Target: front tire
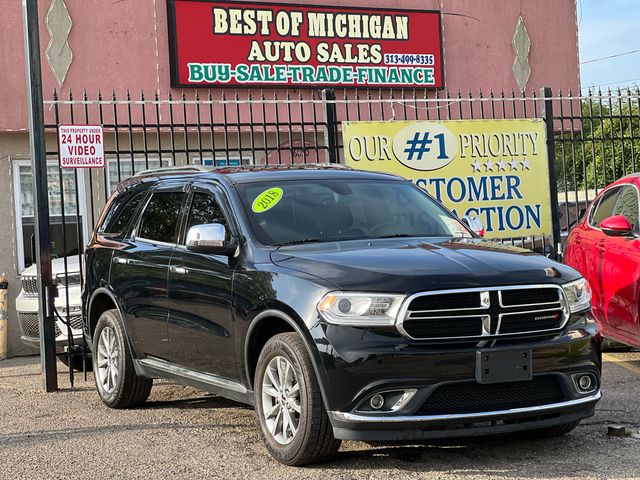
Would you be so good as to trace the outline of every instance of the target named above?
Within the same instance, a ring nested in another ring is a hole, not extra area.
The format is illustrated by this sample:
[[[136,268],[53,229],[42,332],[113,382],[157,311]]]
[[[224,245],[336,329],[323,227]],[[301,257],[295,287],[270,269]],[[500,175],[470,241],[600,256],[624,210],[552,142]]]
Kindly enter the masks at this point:
[[[114,309],[104,312],[100,317],[94,333],[93,342],[93,367],[96,386],[99,395],[104,404],[112,408],[127,408],[144,403],[148,398],[152,385],[152,379],[140,377],[136,374],[130,349],[125,337],[124,329],[118,311]]]
[[[325,461],[334,455],[339,448],[341,442],[333,437],[333,430],[324,405],[316,376],[304,343],[296,333],[285,333],[274,336],[266,343],[259,356],[254,382],[254,391],[257,419],[266,448],[275,459],[286,465],[297,466]]]

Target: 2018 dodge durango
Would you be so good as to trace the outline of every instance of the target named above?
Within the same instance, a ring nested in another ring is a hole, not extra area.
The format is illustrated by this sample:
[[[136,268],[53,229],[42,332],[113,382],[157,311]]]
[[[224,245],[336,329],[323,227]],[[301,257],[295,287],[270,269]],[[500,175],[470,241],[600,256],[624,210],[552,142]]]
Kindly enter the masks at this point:
[[[85,334],[92,345],[96,388],[104,404],[116,409],[145,403],[155,378],[168,378],[254,406],[266,448],[278,461],[295,466],[325,460],[337,451],[341,440],[408,441],[442,437],[519,432],[540,436],[564,435],[592,413],[600,397],[601,341],[591,312],[589,286],[576,271],[532,252],[479,239],[450,212],[412,183],[398,177],[323,166],[289,168],[178,170],[151,172],[122,182],[107,203],[86,251],[86,283],[83,293]]]

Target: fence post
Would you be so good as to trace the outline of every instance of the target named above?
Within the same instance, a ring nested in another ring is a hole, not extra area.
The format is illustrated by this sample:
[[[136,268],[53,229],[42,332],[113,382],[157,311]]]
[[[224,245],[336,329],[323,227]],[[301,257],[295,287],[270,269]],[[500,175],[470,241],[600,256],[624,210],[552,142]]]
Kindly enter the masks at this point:
[[[39,313],[40,356],[43,385],[46,392],[58,390],[56,361],[55,322],[53,318],[55,287],[52,280],[50,226],[48,196],[46,156],[42,89],[38,12],[38,0],[22,0],[23,12],[26,73],[28,84],[27,94],[28,98],[30,146],[33,183],[35,213],[34,217],[36,237],[36,257],[38,269]]]
[[[553,246],[552,258],[556,260],[560,260],[561,254],[561,235],[560,231],[557,180],[555,165],[555,137],[553,111],[552,91],[550,87],[545,87],[541,89],[541,96],[544,100],[542,113],[546,126],[546,136],[548,160],[549,182],[551,204],[552,228],[552,248]]]
[[[336,105],[336,98],[334,90],[330,89],[323,89],[321,93],[323,104],[324,134],[325,146],[327,150],[328,160],[329,163],[339,163],[338,152],[337,132],[338,132]]]

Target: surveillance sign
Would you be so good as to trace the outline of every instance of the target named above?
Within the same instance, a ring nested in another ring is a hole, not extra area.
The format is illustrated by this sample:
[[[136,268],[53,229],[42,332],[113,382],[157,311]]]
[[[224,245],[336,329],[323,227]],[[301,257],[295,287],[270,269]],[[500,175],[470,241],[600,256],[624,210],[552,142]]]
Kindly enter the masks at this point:
[[[61,168],[100,168],[104,167],[105,162],[104,158],[103,129],[101,125],[58,125],[58,134],[59,162]]]

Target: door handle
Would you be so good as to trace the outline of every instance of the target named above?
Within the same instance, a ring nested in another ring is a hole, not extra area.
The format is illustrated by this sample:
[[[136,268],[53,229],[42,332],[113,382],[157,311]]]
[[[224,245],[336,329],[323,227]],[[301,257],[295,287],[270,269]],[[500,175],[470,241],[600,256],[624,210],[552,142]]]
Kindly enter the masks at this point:
[[[113,260],[114,263],[119,264],[129,264],[130,262],[130,260],[126,258],[120,257],[115,257]]]
[[[184,267],[171,266],[170,269],[171,272],[174,273],[178,274],[183,275],[188,273],[188,269]]]

